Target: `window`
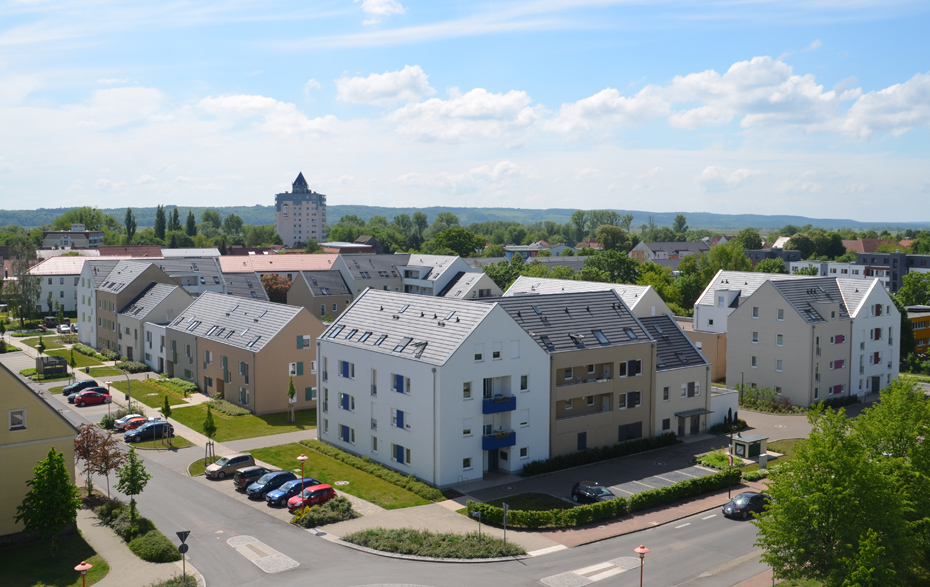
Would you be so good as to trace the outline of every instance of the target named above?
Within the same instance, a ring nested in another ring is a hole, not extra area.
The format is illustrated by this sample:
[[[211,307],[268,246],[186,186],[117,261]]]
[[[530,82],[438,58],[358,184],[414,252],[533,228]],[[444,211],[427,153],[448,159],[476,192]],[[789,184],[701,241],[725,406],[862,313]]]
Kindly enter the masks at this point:
[[[642,437],[642,421],[618,426],[618,442],[622,442],[635,439]]]
[[[784,309],[778,307],[777,312],[777,320],[782,321],[784,320]]]
[[[341,377],[350,379],[354,379],[355,374],[354,363],[346,361],[339,361],[339,372]]]
[[[573,409],[573,399],[569,399],[565,400],[565,410],[569,410]]]
[[[340,393],[340,408],[344,410],[351,411],[355,411],[355,401],[354,396],[348,395],[350,394]]]
[[[601,330],[593,330],[592,332],[599,343],[605,345],[609,344],[609,340],[606,337]]]
[[[528,391],[528,375],[521,375],[520,378],[520,391]]]
[[[501,352],[502,354],[502,343],[498,342],[494,342],[492,348],[492,360],[500,360],[502,357]]]
[[[595,396],[591,395],[587,397],[587,406],[593,406],[595,403]]]
[[[718,296],[717,299],[717,307],[724,307],[725,303],[725,296]]]
[[[355,430],[345,425],[340,425],[340,437],[343,441],[351,444],[355,444]]]
[[[663,389],[663,401],[669,401],[670,399],[670,388],[666,385]]]
[[[662,420],[662,430],[665,431],[670,430],[670,418],[667,418]]]
[[[411,461],[411,451],[400,445],[392,443],[391,446],[392,460],[401,464],[409,464]]]
[[[751,341],[753,344],[758,343],[758,333],[757,331],[753,331],[751,334]]]
[[[783,346],[783,335],[781,334],[777,334],[776,337],[776,345],[779,346]]]
[[[520,427],[525,427],[529,426],[529,409],[522,409],[519,413],[519,423]]]
[[[587,367],[587,374],[592,376],[595,372],[595,365],[593,364],[588,364]]]
[[[759,307],[757,306],[753,306],[752,309],[752,318],[757,319],[758,319],[759,315]]]
[[[26,409],[15,409],[9,411],[9,430],[22,430],[26,429]]]
[[[471,470],[472,468],[472,462],[471,458],[464,458],[463,461],[463,470]]]
[[[405,414],[402,410],[394,409],[392,407],[392,426],[403,429],[410,429],[410,424],[405,419]]]
[[[507,461],[509,457],[508,456],[508,452],[503,450],[502,450],[500,451],[499,452],[499,459],[502,461]]]
[[[642,391],[635,391],[627,393],[627,407],[633,408],[641,406],[641,401]]]
[[[625,393],[620,393],[618,396],[618,409],[621,410],[626,409],[627,405],[627,397]]]
[[[474,358],[475,362],[479,362],[483,361],[483,344],[476,344],[474,348]]]
[[[468,418],[463,420],[463,437],[468,437],[473,435],[472,430],[472,418]]]
[[[372,436],[371,439],[372,452],[378,453],[378,440],[376,436]]]
[[[397,374],[392,374],[391,378],[392,382],[392,391],[409,394],[410,392],[410,378]]]
[[[757,366],[757,357],[755,356],[751,356],[751,366],[752,368],[756,368]]]
[[[303,335],[297,337],[297,349],[311,348],[311,335]]]
[[[521,459],[527,459],[528,457],[528,447],[521,447],[519,453]]]
[[[305,401],[315,401],[317,397],[316,387],[305,387]]]
[[[637,376],[642,374],[642,360],[631,360],[627,362],[627,372],[629,376]]]
[[[627,363],[625,362],[621,362],[618,366],[618,377],[626,377],[627,375]]]
[[[783,363],[782,359],[776,359],[776,371],[781,372],[783,369]]]
[[[239,403],[243,405],[249,405],[249,390],[240,386],[239,391]]]
[[[472,399],[472,392],[471,388],[472,384],[469,380],[469,382],[463,382],[463,399]]]
[[[820,399],[819,398],[819,389],[820,388],[816,387],[814,389],[814,400]]]
[[[564,380],[567,381],[571,381],[573,378],[573,367],[569,367],[564,369]]]

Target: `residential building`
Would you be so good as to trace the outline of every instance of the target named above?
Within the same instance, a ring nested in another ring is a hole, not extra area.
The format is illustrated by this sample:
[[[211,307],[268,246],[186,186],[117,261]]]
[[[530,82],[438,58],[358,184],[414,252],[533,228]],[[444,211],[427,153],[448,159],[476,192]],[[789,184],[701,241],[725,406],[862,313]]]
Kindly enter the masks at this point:
[[[302,306],[318,319],[329,318],[334,318],[348,307],[353,297],[340,272],[335,270],[326,271],[302,271],[297,274],[287,294],[287,304],[295,306]]]
[[[300,271],[332,270],[340,255],[334,254],[275,254],[257,255],[228,256],[220,257],[219,262],[223,274],[254,273],[260,277],[269,274],[275,274],[293,280]]]
[[[339,255],[334,261],[331,268],[338,270],[341,274],[350,291],[355,295],[359,294],[366,288],[378,289],[386,291],[404,291],[404,281],[400,267],[407,265],[411,254],[367,255]]]
[[[793,262],[801,261],[802,257],[801,252],[796,250],[788,250],[774,247],[754,250],[743,250],[744,254],[749,258],[753,266],[758,265],[761,261],[771,259],[781,259],[785,264],[786,268]]]
[[[878,251],[879,247],[892,247],[900,249],[901,244],[893,239],[887,238],[861,238],[854,240],[841,240],[847,252],[862,253],[874,253]]]
[[[403,279],[403,292],[424,295],[435,296],[439,295],[455,277],[462,273],[475,271],[461,258],[457,256],[417,254],[409,254],[406,262],[398,263],[397,267]]]
[[[549,360],[545,351],[496,303],[478,303],[441,297],[415,295],[369,288],[363,291],[322,335],[317,346],[322,400],[318,414],[318,436],[323,441],[443,488],[497,470],[516,473],[529,461],[548,458],[549,384]]]
[[[693,330],[698,331],[727,333],[727,317],[737,308],[763,284],[767,281],[789,279],[810,279],[806,276],[772,273],[728,271],[721,270],[716,274],[695,303]]]
[[[366,244],[353,242],[353,243],[335,241],[321,243],[323,253],[332,254],[374,254],[375,250],[373,246]]]
[[[521,256],[526,260],[537,257],[542,250],[548,250],[546,247],[536,243],[528,245],[508,245],[504,247],[506,260],[511,260],[514,254],[517,254]]]
[[[538,263],[550,270],[555,267],[567,267],[577,274],[583,269],[585,262],[586,256],[564,256],[542,257],[538,256],[527,262],[530,264]],[[484,257],[480,258],[471,257],[463,259],[470,267],[478,269],[504,261],[508,260],[504,257]]]
[[[681,259],[686,256],[693,255],[699,255],[710,250],[710,246],[707,242],[701,241],[692,241],[690,242],[640,242],[630,251],[629,256],[634,259],[642,263],[649,261]]]
[[[128,305],[154,282],[175,285],[175,280],[150,261],[128,260],[117,262],[96,289],[95,330],[97,336],[94,346],[99,349],[108,349],[116,351],[120,346],[123,332],[117,330],[117,320],[118,312]]]
[[[711,382],[726,380],[726,370],[727,336],[725,332],[717,332],[694,330],[694,319],[690,317],[675,316],[674,318],[677,324],[691,341],[695,347],[709,363],[711,368],[710,377]]]
[[[70,231],[43,231],[43,247],[56,247],[61,249],[68,248],[74,249],[79,248],[99,247],[104,239],[104,231],[93,231],[85,230],[84,224],[72,224]]]
[[[655,434],[656,344],[640,321],[613,290],[531,296],[514,296],[485,301],[501,306],[551,358],[546,372],[549,380],[549,454],[556,456],[590,448],[606,446]],[[534,377],[541,372],[531,371]]]
[[[673,315],[672,311],[652,287],[629,284],[616,284],[608,283],[519,276],[502,296],[507,297],[523,295],[545,295],[557,293],[565,293],[612,290],[616,293],[637,317],[664,315]]]
[[[254,273],[225,273],[224,278],[226,285],[228,295],[265,301],[268,301],[268,297],[263,285],[259,274]]]
[[[709,427],[708,416],[711,412],[710,364],[678,325],[672,316],[662,315],[653,317],[640,317],[641,323],[656,342],[656,383],[654,403],[654,426],[655,434],[675,433],[679,438],[706,432]]]
[[[177,285],[152,282],[124,307],[120,309],[117,318],[118,347],[117,352],[131,361],[145,362],[158,373],[164,372],[164,364],[159,364],[155,346],[163,346],[157,337],[153,340],[151,331],[147,333],[143,326],[147,322],[164,326],[173,320],[192,303],[193,297],[183,288]]]
[[[24,531],[23,523],[15,521],[16,507],[21,504],[29,489],[28,482],[34,478],[34,468],[53,449],[64,454],[64,462],[73,483],[75,479],[74,439],[79,432],[59,411],[44,400],[42,395],[4,365],[0,363],[0,412],[5,419],[0,430],[0,460],[3,464],[3,481],[0,485],[0,542],[8,540],[10,535]]]
[[[915,352],[923,354],[927,353],[930,348],[930,306],[923,305],[906,306],[907,316],[911,323],[916,346],[915,345]]]
[[[306,243],[311,240],[319,242],[324,242],[326,238],[326,196],[312,191],[309,187],[301,171],[291,186],[293,191],[276,194],[275,199],[275,228],[285,247],[293,247],[297,242]]]
[[[80,301],[78,302],[77,319],[79,328],[78,335],[79,342],[92,347],[97,347],[98,342],[97,335],[98,328],[97,323],[97,288],[101,286],[112,269],[124,259],[109,258],[107,259],[86,259],[83,265],[80,276],[80,283],[77,294]]]
[[[891,296],[876,279],[870,281],[835,279],[852,320],[849,394],[854,395],[877,393],[898,376],[900,360],[900,338],[901,316]]]
[[[77,299],[81,272],[87,257],[69,256],[59,256],[46,259],[38,263],[30,268],[30,274],[38,276],[41,286],[41,291],[38,301],[38,309],[40,313],[56,313],[54,302],[58,303],[63,311],[67,313],[76,312],[78,308]],[[49,298],[53,302],[50,310],[48,302]]]
[[[486,274],[482,272],[458,272],[446,285],[439,293],[440,296],[461,299],[468,299],[492,297],[499,297],[503,293],[499,286]]]
[[[881,274],[881,272],[877,272],[871,277],[866,277],[862,266],[852,263],[808,260],[806,261],[794,261],[788,264],[790,274],[798,274],[800,270],[809,270],[813,267],[817,272],[815,276],[836,277],[847,279],[855,279],[870,280],[874,278],[879,278],[883,285],[888,281],[887,276]]]
[[[218,393],[226,400],[246,408],[256,415],[285,411],[289,405],[286,393],[292,377],[297,391],[295,409],[316,407],[316,379],[313,342],[324,330],[323,324],[309,313],[305,308],[228,296],[209,292],[200,296],[166,327],[166,372],[169,377],[177,377],[196,383],[201,391],[210,395]]]

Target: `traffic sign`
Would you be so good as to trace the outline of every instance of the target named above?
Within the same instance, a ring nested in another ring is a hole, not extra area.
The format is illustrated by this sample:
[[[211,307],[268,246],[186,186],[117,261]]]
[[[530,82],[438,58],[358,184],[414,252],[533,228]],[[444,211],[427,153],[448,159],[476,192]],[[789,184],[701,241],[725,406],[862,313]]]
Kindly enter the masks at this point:
[[[188,551],[189,547],[189,545],[182,543],[178,548],[179,553],[184,554]]]
[[[180,540],[183,545],[190,533],[190,531],[178,531],[176,533]]]

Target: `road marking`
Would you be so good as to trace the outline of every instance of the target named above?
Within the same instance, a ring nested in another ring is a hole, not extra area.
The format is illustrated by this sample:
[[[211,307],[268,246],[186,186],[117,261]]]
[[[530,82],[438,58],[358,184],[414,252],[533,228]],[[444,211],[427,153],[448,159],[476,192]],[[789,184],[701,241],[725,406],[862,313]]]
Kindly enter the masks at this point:
[[[567,549],[566,545],[557,545],[550,547],[541,549],[529,552],[528,555],[533,557],[540,556]]]
[[[549,587],[582,587],[620,574],[638,566],[640,563],[638,558],[630,557],[623,557],[609,561],[593,565],[572,571],[543,578],[539,581]]]
[[[675,527],[675,529],[679,529],[690,525],[690,523],[686,523]]]
[[[227,539],[227,544],[263,571],[270,574],[285,571],[299,566],[298,562],[277,551],[253,537],[245,535],[241,535]]]
[[[705,520],[715,517],[716,517],[717,514],[711,514],[713,515],[706,516],[700,519]]]
[[[626,571],[626,569],[615,567],[613,568],[598,574],[587,577],[592,581],[597,581],[611,577],[617,575]]]
[[[651,485],[647,484],[637,480],[634,480],[633,483],[638,483],[636,484],[642,485],[651,489],[654,489],[655,487]]]
[[[606,562],[598,564],[572,571],[580,575],[584,575],[607,568],[613,566],[610,562]]]

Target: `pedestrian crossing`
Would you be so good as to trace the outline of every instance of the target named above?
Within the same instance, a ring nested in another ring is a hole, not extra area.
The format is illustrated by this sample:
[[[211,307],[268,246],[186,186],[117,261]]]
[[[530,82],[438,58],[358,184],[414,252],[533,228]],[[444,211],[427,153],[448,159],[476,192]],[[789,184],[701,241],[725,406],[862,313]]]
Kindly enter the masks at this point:
[[[549,587],[582,587],[620,574],[640,566],[640,558],[632,557],[621,557],[616,559],[567,572],[543,578],[540,582]]]

